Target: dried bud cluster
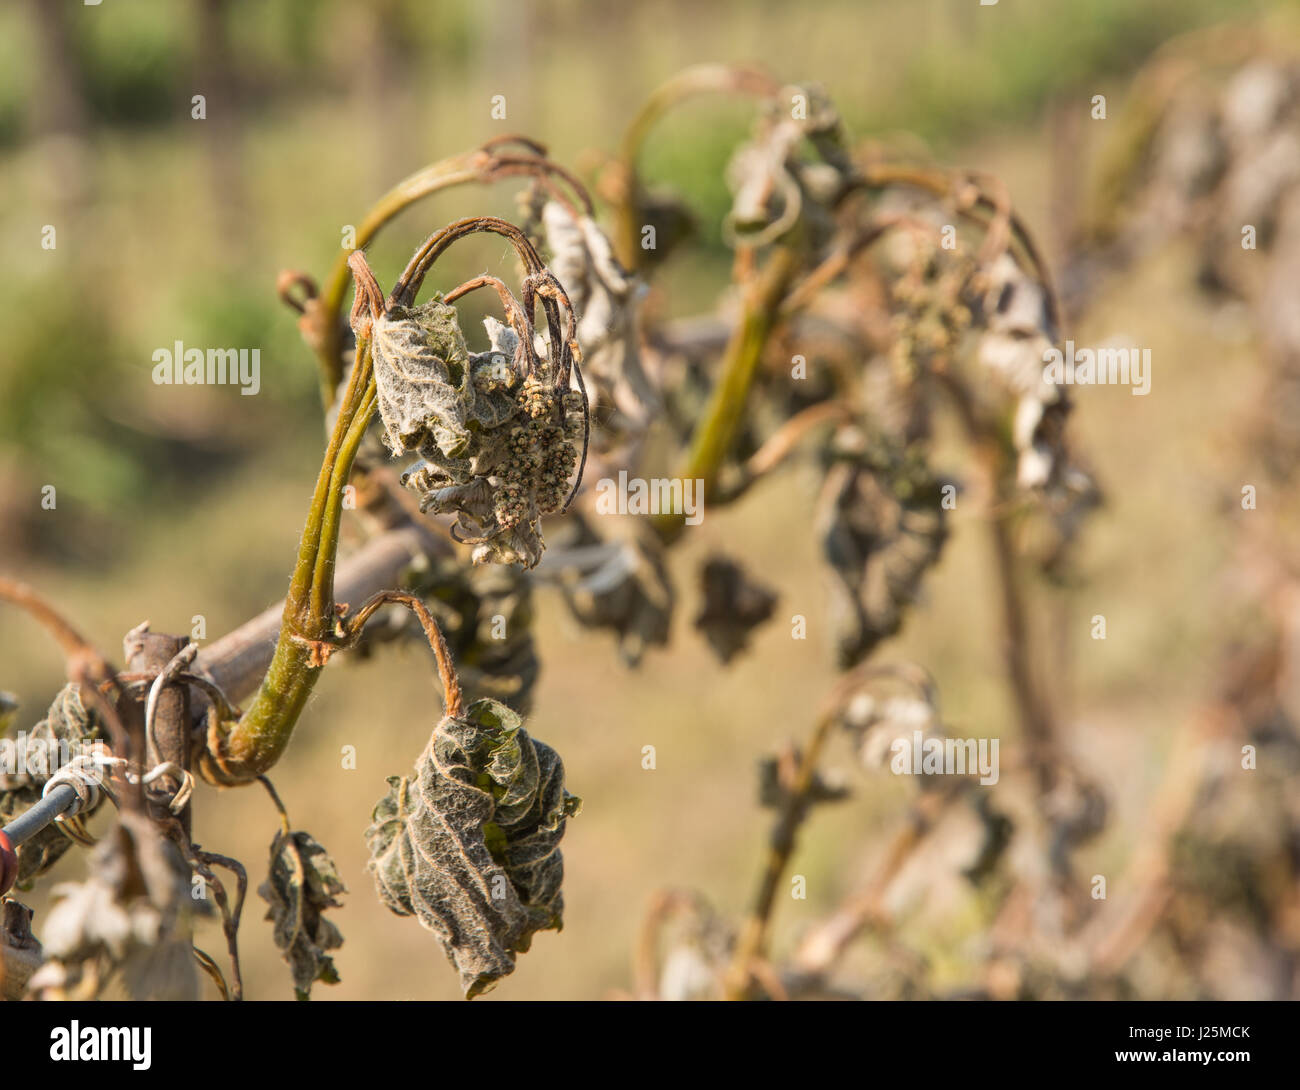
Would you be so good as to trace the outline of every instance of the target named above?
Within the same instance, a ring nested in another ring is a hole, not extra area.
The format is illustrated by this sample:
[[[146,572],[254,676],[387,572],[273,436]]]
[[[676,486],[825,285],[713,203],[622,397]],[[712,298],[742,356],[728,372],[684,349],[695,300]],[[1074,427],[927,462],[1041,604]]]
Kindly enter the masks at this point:
[[[922,371],[929,371],[956,352],[972,321],[972,312],[965,300],[968,285],[976,271],[974,261],[961,253],[944,253],[927,244],[916,244],[905,269],[889,286],[895,309],[892,320],[891,359],[898,374],[909,378]]]
[[[402,483],[420,494],[423,511],[458,514],[457,533],[474,546],[473,562],[519,563],[534,567],[544,550],[539,519],[563,507],[577,462],[584,424],[583,402],[579,392],[559,389],[544,362],[532,355],[532,345],[516,331],[491,318],[485,320],[491,347],[484,353],[470,355],[453,308],[436,296],[428,302],[411,308],[395,307],[373,323],[373,349],[380,410],[389,446],[396,455],[415,450],[422,458],[403,475]]]

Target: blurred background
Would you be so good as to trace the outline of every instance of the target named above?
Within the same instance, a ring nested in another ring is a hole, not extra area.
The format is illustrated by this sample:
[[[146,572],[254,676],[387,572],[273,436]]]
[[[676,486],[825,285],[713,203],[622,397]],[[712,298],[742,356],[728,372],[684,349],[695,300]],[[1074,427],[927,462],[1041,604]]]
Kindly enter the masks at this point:
[[[188,633],[201,614],[211,639],[282,597],[323,443],[315,362],[274,289],[287,266],[322,275],[371,202],[410,171],[507,131],[529,134],[589,178],[654,87],[687,65],[705,61],[756,63],[782,79],[822,82],[854,135],[999,176],[1052,262],[1072,259],[1070,208],[1083,204],[1106,124],[1088,118],[1089,100],[1102,93],[1117,116],[1136,74],[1162,43],[1194,28],[1292,7],[1244,0],[1006,0],[984,9],[974,0],[776,2],[416,0],[9,1],[0,12],[0,274],[7,315],[0,345],[0,567],[39,588],[114,657],[125,630],[148,618],[155,630]],[[536,594],[542,673],[529,730],[558,749],[585,810],[566,832],[566,929],[543,934],[494,996],[518,999],[593,999],[629,989],[634,938],[654,890],[697,888],[723,913],[738,917],[752,894],[770,818],[754,797],[758,758],[811,726],[811,710],[835,678],[816,543],[807,530],[816,483],[795,466],[775,491],[709,518],[671,558],[683,591],[671,646],[626,669],[611,638],[578,629],[547,589]],[[1153,396],[1113,387],[1078,388],[1072,426],[1108,493],[1079,557],[1085,586],[1061,601],[1073,641],[1041,647],[1044,669],[1062,674],[1057,708],[1074,754],[1106,784],[1112,810],[1105,832],[1081,852],[1085,873],[1119,873],[1132,858],[1155,790],[1250,606],[1250,572],[1231,567],[1241,545],[1240,490],[1254,464],[1239,442],[1265,381],[1251,321],[1233,301],[1206,299],[1192,267],[1192,244],[1175,239],[1092,285],[1086,319],[1065,332],[1083,344],[1116,337],[1154,349]],[[425,651],[411,646],[330,667],[273,777],[293,819],[334,853],[350,891],[335,918],[347,941],[335,958],[343,984],[315,989],[315,998],[459,998],[458,983],[430,935],[380,906],[365,870],[364,829],[387,776],[408,770],[440,710]],[[961,530],[956,534],[903,633],[882,654],[924,662],[937,679],[947,720],[964,734],[1001,736],[1010,718],[995,638],[996,604],[983,536]],[[649,137],[642,165],[649,181],[671,183],[697,214],[702,234],[662,279],[668,314],[725,285],[731,260],[719,227],[729,203],[723,169],[752,122],[752,105],[711,98],[690,105]],[[813,815],[792,870],[808,877],[808,899],[780,904],[773,943],[778,952],[853,889],[907,809],[907,786],[879,774],[849,801]],[[717,547],[739,553],[780,598],[776,620],[727,671],[716,668],[692,627],[697,563]],[[953,886],[908,908],[897,928],[936,993],[969,986],[985,938],[978,893]],[[256,888],[277,818],[263,793],[199,789],[195,840],[244,861]],[[152,352],[175,343],[261,347],[261,390],[152,384]],[[63,680],[56,648],[11,610],[0,612],[0,681],[35,722]],[[387,283],[427,231],[469,212],[512,215],[512,187],[459,189],[410,210],[371,249],[371,264]],[[289,998],[291,986],[252,891],[240,940],[249,998]],[[1280,968],[1229,942],[1220,985],[1227,998],[1272,994]],[[453,252],[448,282],[510,265],[501,248],[477,241]],[[1150,994],[1197,994],[1159,950],[1144,983]],[[807,616],[809,639],[792,642],[785,618]],[[53,877],[77,879],[82,862],[69,852]],[[1093,614],[1107,617],[1107,640],[1086,638]],[[50,882],[31,898],[38,936]],[[340,769],[341,746],[357,746],[357,770]],[[505,95],[507,120],[490,117],[492,96]],[[653,744],[658,769],[641,769],[642,746]],[[45,485],[57,488],[57,509],[41,508]],[[44,226],[56,226],[56,248],[41,248]],[[192,118],[192,96],[202,94],[207,117]]]

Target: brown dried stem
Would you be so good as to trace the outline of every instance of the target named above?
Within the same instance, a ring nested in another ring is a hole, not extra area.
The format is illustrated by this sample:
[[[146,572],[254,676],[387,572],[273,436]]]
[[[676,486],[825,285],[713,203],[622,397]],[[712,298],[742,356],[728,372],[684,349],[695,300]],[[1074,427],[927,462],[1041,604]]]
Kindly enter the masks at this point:
[[[452,718],[460,717],[464,709],[463,694],[451,655],[439,626],[423,602],[416,596],[401,591],[385,591],[371,597],[347,622],[348,637],[352,642],[359,637],[366,623],[376,610],[387,604],[400,604],[411,610],[420,621],[436,661],[443,688],[445,714]]]
[[[109,734],[113,752],[129,761],[133,755],[130,736],[119,713],[118,703],[125,698],[117,672],[104,655],[46,600],[27,584],[0,576],[0,601],[7,601],[24,610],[50,632],[65,655],[67,678],[78,685],[83,698],[98,714]],[[139,805],[139,792],[115,770],[111,775],[119,781],[116,793],[131,807]],[[112,701],[105,695],[104,688],[116,693]]]
[[[755,967],[765,958],[768,933],[778,888],[797,844],[797,834],[811,806],[811,792],[815,783],[818,763],[838,721],[838,714],[852,694],[872,678],[896,674],[894,667],[866,663],[840,678],[824,701],[808,742],[801,750],[790,790],[784,793],[772,831],[758,890],[750,913],[742,927],[724,981],[724,995],[729,1000],[741,1000],[749,997],[751,984],[755,979]]]

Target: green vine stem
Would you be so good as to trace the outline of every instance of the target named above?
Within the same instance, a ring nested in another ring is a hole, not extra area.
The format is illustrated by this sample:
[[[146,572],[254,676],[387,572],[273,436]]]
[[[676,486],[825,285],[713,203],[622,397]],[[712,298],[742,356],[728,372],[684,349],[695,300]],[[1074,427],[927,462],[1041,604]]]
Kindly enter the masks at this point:
[[[372,321],[396,305],[411,305],[433,263],[455,242],[479,231],[501,235],[512,244],[527,272],[524,311],[530,319],[539,303],[550,332],[551,367],[556,378],[567,388],[571,372],[582,378],[576,362],[575,316],[568,298],[519,227],[494,217],[471,217],[435,232],[417,249],[387,300],[359,250],[346,260],[357,287],[351,321],[357,337],[356,359],[323,460],[286,599],[274,655],[253,702],[237,723],[227,724],[214,715],[199,768],[212,781],[227,784],[250,782],[269,770],[284,752],[294,728],[329,656],[347,644],[348,630],[334,601],[334,577],[344,489],[378,401],[370,334]],[[518,168],[533,174],[536,165],[529,161]],[[506,160],[506,170],[516,165]]]
[[[719,64],[703,64],[686,69],[658,87],[644,103],[626,129],[610,176],[611,200],[614,219],[614,243],[620,260],[628,270],[636,271],[640,263],[641,210],[643,194],[638,171],[638,161],[641,149],[651,128],[675,105],[692,97],[709,93],[741,93],[757,98],[772,97],[780,90],[780,83],[765,72]]]
[[[225,784],[250,782],[269,770],[284,752],[299,717],[334,646],[337,622],[333,593],[333,578],[344,489],[355,457],[376,406],[377,397],[369,340],[358,336],[357,360],[325,453],[300,543],[274,656],[256,696],[241,718],[234,724],[223,724],[214,718],[200,766],[208,779]]]
[[[364,250],[384,226],[412,204],[441,190],[479,179],[486,154],[479,151],[446,159],[422,169],[400,182],[379,199],[356,228],[355,250]],[[340,320],[347,288],[351,278],[348,262],[351,251],[344,250],[336,257],[320,298],[318,355],[321,363],[322,393],[327,405],[332,404],[343,372],[342,352],[344,328]]]
[[[694,434],[690,448],[678,474],[681,479],[702,480],[706,498],[743,422],[746,402],[762,356],[778,317],[781,304],[800,266],[800,256],[794,243],[777,245],[768,262],[745,292],[741,317],[726,346],[721,374]],[[685,524],[683,514],[663,513],[656,517],[655,527],[662,539],[670,543],[679,536]]]

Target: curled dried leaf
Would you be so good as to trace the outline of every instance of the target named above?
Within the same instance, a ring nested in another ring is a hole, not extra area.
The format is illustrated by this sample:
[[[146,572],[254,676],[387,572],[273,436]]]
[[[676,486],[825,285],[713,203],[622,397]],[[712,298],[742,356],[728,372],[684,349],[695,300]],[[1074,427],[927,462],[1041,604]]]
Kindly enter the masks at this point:
[[[852,692],[836,713],[837,721],[852,737],[860,760],[865,768],[878,769],[888,767],[893,746],[900,738],[910,744],[915,732],[920,731],[924,739],[943,738],[944,734],[937,704],[937,694],[929,684],[886,687],[882,683],[886,678],[872,679],[876,684]]]
[[[777,600],[776,594],[750,577],[740,565],[724,557],[710,557],[701,570],[701,586],[704,602],[694,621],[695,627],[703,633],[720,661],[726,665],[746,647],[752,631],[771,617]]]
[[[520,717],[496,700],[477,700],[459,717],[443,719],[435,729],[411,777],[390,777],[390,790],[376,805],[367,835],[371,869],[381,899],[397,915],[413,915],[437,937],[457,971],[467,999],[483,993],[514,969],[516,955],[529,949],[534,932],[561,928],[563,863],[559,848],[567,818],[577,813],[581,802],[565,790],[559,754],[526,734]]]
[[[616,529],[624,535],[616,540],[604,540],[584,520],[570,519],[578,529],[573,541],[556,552],[545,573],[557,581],[574,618],[585,627],[610,629],[618,636],[620,653],[628,666],[638,665],[647,648],[667,644],[675,598],[659,537],[639,526],[635,515],[621,519],[604,515],[604,524],[618,523]]]
[[[981,309],[984,331],[978,350],[978,361],[1017,398],[1012,427],[1012,439],[1019,458],[1016,481],[1024,489],[1042,488],[1058,482],[1065,467],[1064,422],[1070,406],[1062,387],[1047,378],[1048,353],[1054,348],[1056,333],[1052,324],[1047,294],[1043,286],[1030,279],[1009,255],[1004,254],[981,274],[985,287]]]
[[[333,859],[315,839],[304,831],[282,832],[276,835],[271,846],[268,880],[259,887],[259,894],[270,904],[266,918],[273,922],[273,938],[286,962],[291,966],[296,997],[301,1000],[309,999],[312,984],[318,980],[326,984],[337,984],[340,979],[328,951],[340,947],[343,940],[338,928],[323,916],[326,909],[341,907],[338,896],[346,891]]]
[[[411,308],[395,307],[372,323],[372,349],[379,408],[389,446],[397,454],[434,444],[448,459],[464,456],[471,440],[467,424],[475,406],[468,349],[454,309],[437,296],[425,303]]]
[[[824,488],[818,520],[824,555],[833,572],[832,599],[840,664],[846,668],[860,662],[878,643],[899,631],[907,609],[917,597],[924,574],[939,560],[948,532],[942,485],[918,456],[868,448],[857,429],[843,429],[836,442],[843,460],[831,466]]]
[[[756,246],[781,238],[802,219],[817,242],[829,237],[833,226],[828,212],[852,172],[838,112],[822,88],[811,85],[788,88],[769,103],[760,118],[755,139],[738,149],[729,166],[726,178],[733,192],[733,203],[726,227],[736,237]],[[804,154],[809,146],[817,155],[813,159]]]
[[[0,826],[39,802],[45,782],[72,756],[104,739],[104,733],[96,715],[82,704],[78,685],[70,684],[63,687],[52,702],[45,718],[20,735],[0,738],[0,769],[14,769],[10,772],[0,772]],[[50,868],[70,847],[72,840],[52,823],[17,848],[19,867],[17,884],[24,888],[35,878]],[[11,722],[17,708],[11,707],[9,717]]]
[[[548,201],[540,214],[551,258],[550,267],[568,295],[578,316],[577,333],[583,349],[584,371],[591,384],[593,411],[601,423],[600,434],[606,439],[642,432],[658,410],[660,398],[643,370],[636,312],[645,287],[617,261],[610,241],[591,217],[577,214],[558,201]]]

